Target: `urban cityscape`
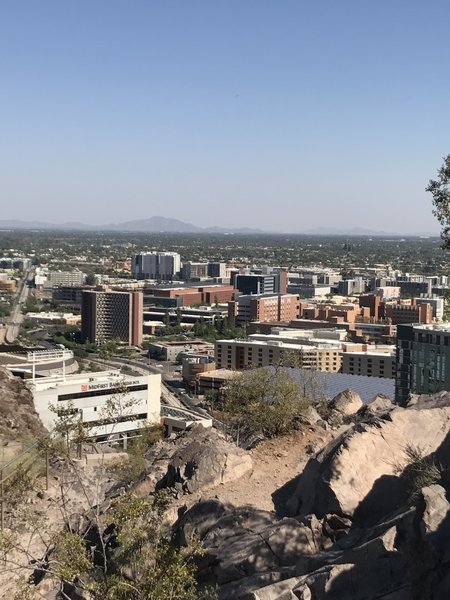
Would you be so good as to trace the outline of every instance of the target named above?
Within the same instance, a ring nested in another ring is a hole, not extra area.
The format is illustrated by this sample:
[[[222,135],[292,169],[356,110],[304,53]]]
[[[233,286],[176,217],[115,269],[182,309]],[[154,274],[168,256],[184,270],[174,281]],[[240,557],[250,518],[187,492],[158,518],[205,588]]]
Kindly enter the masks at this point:
[[[263,238],[265,252],[252,253],[259,240],[241,236],[204,239],[167,233],[164,237],[168,250],[137,252],[137,248],[161,243],[161,237],[131,236],[133,241],[124,241],[124,235],[102,234],[101,244],[87,233],[73,245],[61,233],[34,232],[31,244],[29,233],[9,231],[2,234],[0,273],[2,324],[0,331],[3,340],[13,345],[18,339],[28,349],[44,352],[64,347],[83,361],[98,355],[100,345],[113,341],[117,352],[164,363],[166,376],[176,364],[183,384],[191,392],[205,391],[208,385],[218,389],[232,371],[271,366],[290,360],[299,368],[339,374],[388,379],[391,398],[404,403],[410,393],[435,393],[450,386],[450,360],[446,361],[449,279],[445,273],[445,258],[437,238],[370,238],[292,237],[292,257],[275,236]],[[388,262],[380,264],[375,249],[382,245]],[[278,253],[287,261],[284,265],[270,261]]]
[[[450,201],[449,107],[450,4],[437,0],[425,3],[283,0],[174,1],[0,2],[1,137],[0,210],[0,600],[449,600],[450,594]]]
[[[36,381],[36,374],[47,376],[55,395],[73,379],[75,385],[87,378],[76,371],[89,371],[89,389],[95,389],[106,377],[101,367],[114,366],[131,375],[160,375],[172,408],[186,412],[178,425],[183,429],[190,418],[211,419],[208,408],[235,372],[277,366],[317,373],[326,394],[333,396],[351,387],[366,401],[381,392],[403,406],[411,394],[437,393],[450,387],[448,304],[450,285],[438,238],[291,237],[288,243],[294,247],[286,264],[274,264],[270,258],[290,253],[278,236],[265,236],[261,241],[250,236],[198,238],[168,232],[162,236],[129,236],[103,233],[100,243],[90,235],[37,232],[3,231],[0,262],[2,364],[23,377],[32,374],[36,392],[46,384]],[[159,400],[156,392],[145,411],[137,406],[134,420],[127,414],[124,432],[138,428],[153,414],[152,421],[159,421]],[[49,425],[51,394],[42,406],[41,419]],[[82,410],[83,420],[97,421],[95,401],[91,410]],[[136,250],[164,241],[170,250]],[[375,248],[382,245],[389,262],[380,263]],[[64,367],[64,378],[59,385],[52,380]],[[89,395],[86,390],[80,397],[81,407]],[[264,243],[264,252],[252,253]]]

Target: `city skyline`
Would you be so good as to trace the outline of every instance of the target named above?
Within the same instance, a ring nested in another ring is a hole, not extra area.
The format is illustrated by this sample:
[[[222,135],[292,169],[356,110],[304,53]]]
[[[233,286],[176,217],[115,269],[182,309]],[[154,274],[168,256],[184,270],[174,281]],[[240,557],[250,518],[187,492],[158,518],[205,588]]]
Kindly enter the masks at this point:
[[[356,227],[402,235],[439,233],[427,187],[448,152],[449,117],[447,108],[450,84],[443,74],[449,50],[447,28],[450,6],[443,1],[366,5],[351,1],[318,5],[288,1],[281,7],[270,1],[226,4],[168,2],[163,5],[139,1],[127,6],[119,1],[98,1],[87,7],[46,0],[38,6],[22,2],[0,5],[0,47],[4,59],[0,68],[4,88],[0,102],[3,117],[0,186],[4,218],[61,223],[74,221],[102,225],[162,215],[205,227],[217,225],[229,228],[247,227],[276,232],[300,233],[321,227],[350,230]]]

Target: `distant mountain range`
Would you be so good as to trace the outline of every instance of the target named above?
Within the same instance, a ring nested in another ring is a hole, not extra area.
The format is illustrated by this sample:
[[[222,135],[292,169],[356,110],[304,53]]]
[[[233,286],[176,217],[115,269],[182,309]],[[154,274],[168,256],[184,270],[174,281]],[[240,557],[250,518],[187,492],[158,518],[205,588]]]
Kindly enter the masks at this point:
[[[251,228],[229,228],[216,226],[205,228],[173,218],[169,218],[158,216],[154,216],[149,218],[129,221],[117,224],[97,225],[89,225],[79,222],[68,222],[61,224],[50,223],[37,221],[0,220],[0,229],[50,230],[75,231],[106,231],[154,233],[230,233],[250,234],[263,233],[262,230]]]
[[[0,220],[0,230],[43,230],[66,231],[80,231],[93,232],[97,231],[112,232],[163,233],[191,233],[206,234],[210,233],[235,234],[282,234],[282,232],[266,231],[254,228],[230,228],[214,226],[205,228],[173,218],[154,216],[146,219],[134,220],[116,224],[98,225],[89,225],[79,222],[68,222],[59,224],[36,221],[6,220]],[[332,227],[320,227],[296,233],[305,235],[350,236],[437,236],[437,233],[428,233],[404,234],[372,230],[358,227],[344,230]]]

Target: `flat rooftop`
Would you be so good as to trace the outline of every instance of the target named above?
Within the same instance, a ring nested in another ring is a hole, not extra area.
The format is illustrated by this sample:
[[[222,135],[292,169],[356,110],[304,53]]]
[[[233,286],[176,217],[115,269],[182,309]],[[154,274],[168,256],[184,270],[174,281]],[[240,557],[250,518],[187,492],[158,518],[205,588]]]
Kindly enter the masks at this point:
[[[198,375],[199,378],[229,379],[239,374],[239,371],[235,371],[224,369],[218,369],[216,370],[203,372]]]
[[[111,370],[102,372],[86,373],[80,373],[64,376],[60,374],[43,377],[26,383],[30,385],[37,391],[54,388],[60,385],[88,384],[86,385],[117,384],[123,382],[128,383],[147,376],[133,376],[122,373],[118,370]]]
[[[206,347],[204,346],[212,347],[215,345],[204,340],[192,340],[186,339],[188,340],[172,341],[156,341],[152,342],[155,346],[168,347],[176,347],[180,346],[184,347],[189,346],[201,346]]]
[[[403,326],[406,325],[411,325],[414,329],[418,329],[426,331],[437,331],[450,332],[450,323],[434,323],[430,324],[398,324]]]
[[[391,348],[393,349],[387,350],[383,350],[353,351],[346,351],[344,355],[355,356],[363,356],[361,355],[367,356],[384,357],[395,356],[396,352],[395,346]]]
[[[277,347],[298,350],[329,349],[339,349],[339,344],[342,344],[336,340],[330,340],[328,344],[322,340],[318,343],[311,344],[307,344],[283,342],[281,337],[280,341],[276,340],[257,340],[253,339],[233,340],[227,339],[217,340],[217,343],[226,343],[236,345],[258,346]]]

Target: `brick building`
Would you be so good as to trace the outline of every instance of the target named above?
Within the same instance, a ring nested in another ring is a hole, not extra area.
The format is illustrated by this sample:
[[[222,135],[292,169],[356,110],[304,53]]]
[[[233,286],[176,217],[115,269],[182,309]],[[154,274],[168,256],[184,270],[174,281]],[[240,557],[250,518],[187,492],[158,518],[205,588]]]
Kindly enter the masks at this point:
[[[298,317],[300,305],[300,301],[299,296],[292,294],[270,294],[266,295],[241,295],[234,301],[228,303],[228,317],[238,325],[253,321],[265,322],[272,321],[289,321]]]
[[[82,320],[81,331],[83,339],[92,342],[100,342],[105,340],[116,339],[129,345],[138,346],[142,344],[143,323],[143,297],[141,292],[93,291],[82,291],[81,316]]]

